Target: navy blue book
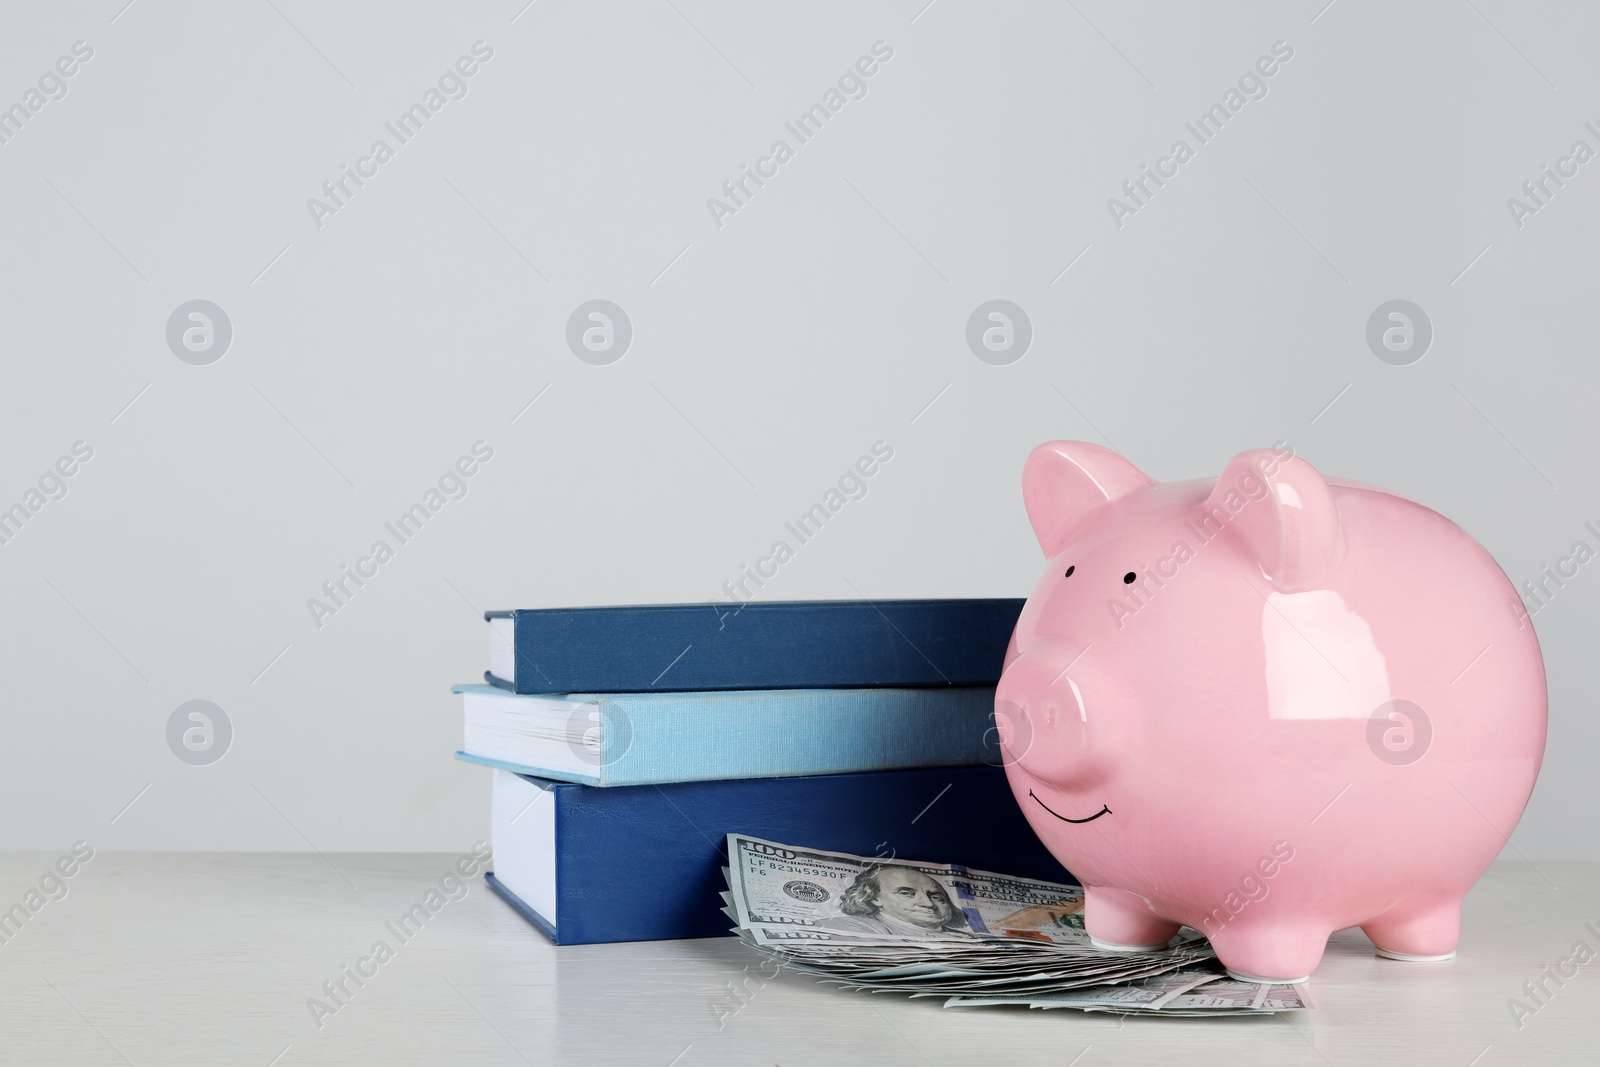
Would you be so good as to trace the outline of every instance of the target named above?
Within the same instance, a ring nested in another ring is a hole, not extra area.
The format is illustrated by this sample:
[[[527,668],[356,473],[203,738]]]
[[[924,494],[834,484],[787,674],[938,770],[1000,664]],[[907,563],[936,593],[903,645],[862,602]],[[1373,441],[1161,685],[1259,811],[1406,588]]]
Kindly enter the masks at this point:
[[[486,612],[491,631],[489,683],[521,694],[897,687],[995,686],[1024,599],[957,599],[949,600],[826,601],[569,608]]]
[[[485,876],[492,889],[559,945],[720,936],[728,934],[731,922],[721,911],[726,833],[735,832],[861,855],[948,862],[1062,883],[1076,883],[1032,833],[999,767],[968,767],[787,778],[699,782],[666,785],[596,788],[494,770],[492,833],[494,872]]]

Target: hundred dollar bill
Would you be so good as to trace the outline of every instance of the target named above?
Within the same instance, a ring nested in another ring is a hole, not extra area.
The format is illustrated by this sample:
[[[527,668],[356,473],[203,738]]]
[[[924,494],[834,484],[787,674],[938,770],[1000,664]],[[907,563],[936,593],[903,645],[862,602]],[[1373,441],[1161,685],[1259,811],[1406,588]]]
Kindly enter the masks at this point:
[[[1241,983],[1222,975],[1208,944],[1196,931],[1184,929],[1169,948],[1142,952],[1108,952],[1095,949],[1082,928],[1083,890],[1079,887],[970,869],[954,864],[850,855],[729,833],[724,906],[740,939],[765,956],[843,988],[945,998],[946,1007],[1021,1006],[1135,1014],[1210,1016],[1261,1014],[1310,1007],[1302,988]]]
[[[1310,1005],[1302,986],[1247,983],[1220,974],[1183,970],[1127,985],[1101,985],[1057,993],[1030,996],[970,995],[951,997],[945,1007],[973,1007],[1020,1005],[1045,1009],[1069,1008],[1172,1015],[1258,1014],[1307,1009]]]
[[[1082,924],[1083,888],[938,863],[875,858],[786,845],[738,834],[727,835],[730,893],[739,924],[761,945],[855,945],[940,942],[961,945],[997,939],[1019,939],[1094,952]]]

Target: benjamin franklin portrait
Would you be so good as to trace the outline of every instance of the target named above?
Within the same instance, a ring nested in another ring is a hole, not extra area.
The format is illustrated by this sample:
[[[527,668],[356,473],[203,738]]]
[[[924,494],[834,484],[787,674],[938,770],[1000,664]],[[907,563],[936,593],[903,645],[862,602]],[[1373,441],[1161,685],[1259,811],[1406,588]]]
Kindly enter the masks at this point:
[[[964,913],[954,905],[943,887],[932,876],[912,868],[893,866],[876,866],[863,871],[841,897],[840,907],[843,914],[827,923],[828,928],[845,931],[924,939],[931,934],[971,934]]]

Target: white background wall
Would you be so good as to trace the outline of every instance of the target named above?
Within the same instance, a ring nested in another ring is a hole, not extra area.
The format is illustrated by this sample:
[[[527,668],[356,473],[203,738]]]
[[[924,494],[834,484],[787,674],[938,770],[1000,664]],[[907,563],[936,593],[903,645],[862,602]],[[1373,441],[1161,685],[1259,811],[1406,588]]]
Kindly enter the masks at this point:
[[[0,551],[1,847],[58,850],[79,837],[105,849],[456,849],[487,830],[488,775],[452,761],[460,715],[448,687],[482,671],[485,608],[709,599],[880,437],[896,458],[762,593],[774,598],[1026,595],[1041,563],[1017,491],[1022,457],[1050,437],[1107,441],[1160,479],[1215,475],[1234,452],[1285,439],[1326,473],[1388,486],[1448,514],[1482,541],[1518,583],[1556,562],[1600,515],[1592,323],[1600,162],[1588,164],[1519,229],[1506,202],[1600,120],[1599,12],[1578,3],[1245,3],[1196,5],[900,3],[763,6],[688,0],[606,5],[553,0],[423,5],[113,1],[9,9],[0,36],[0,106],[15,102],[79,39],[95,53],[0,151],[0,507],[16,502],[79,439],[95,455]],[[1539,788],[1513,843],[1530,859],[1600,857],[1594,824],[1597,565],[1590,566],[1537,615],[1551,682],[1550,746]],[[480,439],[495,458],[336,615],[314,626],[306,601]],[[881,39],[894,57],[737,215],[714,224],[707,203]],[[1134,216],[1114,225],[1106,199],[1160,155],[1280,39],[1294,58]],[[606,367],[579,362],[563,340],[569,314],[595,297],[624,307],[635,333],[624,359]],[[1425,358],[1405,367],[1380,362],[1364,338],[1373,309],[1396,297],[1420,304],[1436,332]],[[1035,333],[1024,359],[992,367],[967,349],[967,316],[995,297],[1021,305]],[[224,358],[203,367],[179,361],[164,338],[173,309],[198,297],[222,306],[234,331]],[[221,762],[191,767],[168,750],[167,719],[192,698],[225,708],[235,735]],[[481,39],[494,55],[408,145],[384,128]],[[382,136],[398,151],[338,213],[314,223],[306,201]]]

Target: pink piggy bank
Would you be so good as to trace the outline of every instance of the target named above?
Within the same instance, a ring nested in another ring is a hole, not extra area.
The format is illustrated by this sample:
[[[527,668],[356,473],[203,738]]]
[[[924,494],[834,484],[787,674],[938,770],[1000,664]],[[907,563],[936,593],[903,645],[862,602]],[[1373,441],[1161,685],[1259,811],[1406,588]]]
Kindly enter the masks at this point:
[[[1409,961],[1449,960],[1457,947],[1463,896],[1505,844],[1529,797],[1541,761],[1546,731],[1546,684],[1537,640],[1510,582],[1485,550],[1460,528],[1426,507],[1371,486],[1325,478],[1286,448],[1242,452],[1217,479],[1158,484],[1115,452],[1091,444],[1058,440],[1033,450],[1022,475],[1026,511],[1050,564],[1019,617],[996,696],[996,719],[1014,794],[1038,836],[1086,888],[1085,927],[1101,948],[1135,950],[1162,946],[1185,924],[1206,934],[1230,974],[1255,981],[1301,982],[1316,968],[1331,932],[1360,925],[1382,956]]]

